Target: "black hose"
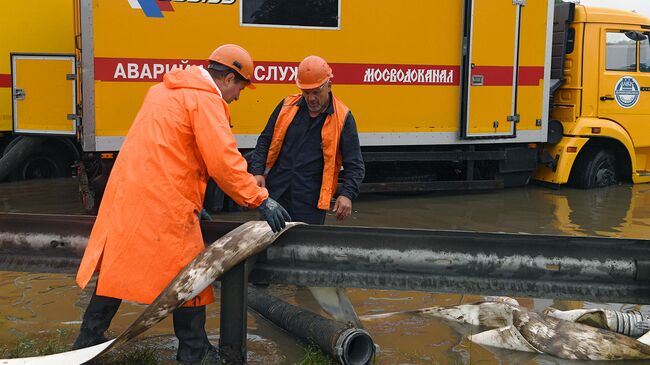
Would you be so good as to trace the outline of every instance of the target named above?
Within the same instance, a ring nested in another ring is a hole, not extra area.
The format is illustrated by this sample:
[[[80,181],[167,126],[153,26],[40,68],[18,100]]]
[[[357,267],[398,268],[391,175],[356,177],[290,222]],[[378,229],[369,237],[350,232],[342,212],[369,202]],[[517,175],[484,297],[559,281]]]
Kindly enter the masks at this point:
[[[370,362],[375,352],[375,346],[373,340],[365,330],[356,328],[349,324],[328,319],[316,314],[289,304],[257,288],[250,286],[248,290],[248,306],[276,325],[304,341],[313,343],[326,353],[343,365],[366,365]]]
[[[17,137],[19,138],[11,147],[0,159],[0,181],[4,180],[11,173],[36,151],[39,146],[44,142],[45,138],[32,136]]]

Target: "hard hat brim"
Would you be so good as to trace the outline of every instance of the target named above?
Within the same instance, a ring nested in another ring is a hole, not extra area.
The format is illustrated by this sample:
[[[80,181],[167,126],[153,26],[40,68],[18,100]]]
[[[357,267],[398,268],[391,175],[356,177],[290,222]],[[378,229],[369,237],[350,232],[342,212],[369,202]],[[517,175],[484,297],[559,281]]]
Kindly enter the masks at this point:
[[[328,78],[322,81],[315,83],[305,84],[307,83],[301,83],[296,79],[295,83],[298,88],[302,90],[306,90],[318,88],[325,84],[331,77],[328,77]]]

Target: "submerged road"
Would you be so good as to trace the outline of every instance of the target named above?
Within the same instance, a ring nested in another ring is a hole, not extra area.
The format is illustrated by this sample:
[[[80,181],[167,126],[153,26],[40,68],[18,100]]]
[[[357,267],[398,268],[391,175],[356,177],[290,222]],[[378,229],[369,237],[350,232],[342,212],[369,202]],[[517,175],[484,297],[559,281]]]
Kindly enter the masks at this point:
[[[341,225],[480,231],[580,236],[591,235],[609,237],[650,238],[650,186],[635,186],[622,186],[586,192],[568,189],[556,191],[535,187],[480,193],[443,195],[437,194],[407,196],[377,195],[362,196],[355,204],[353,218],[340,224],[329,215],[326,223]],[[459,328],[435,319],[412,316],[400,316],[368,324],[368,329],[382,348],[379,364],[408,363],[412,364],[445,363],[491,363],[499,360],[504,363],[559,364],[564,362],[544,357],[525,357],[509,353],[492,353],[467,342],[463,337],[472,328]],[[89,293],[78,291],[70,275],[54,274],[32,274],[4,272],[0,279],[0,343],[10,343],[22,334],[38,329],[51,330],[62,327],[75,330]],[[50,181],[0,185],[0,211],[69,214],[80,214],[74,183],[69,181]],[[449,294],[357,289],[351,289],[348,293],[360,314],[462,303],[480,299],[475,293],[461,290]],[[249,316],[251,339],[252,363],[293,363],[300,358],[301,351],[293,339]],[[602,306],[596,303],[567,300],[548,300],[519,298],[521,303],[530,308],[538,309],[551,304],[561,309]],[[276,290],[277,294],[289,301],[313,309],[317,308],[306,293],[293,287],[280,286]],[[127,305],[122,308],[113,324],[117,332],[141,310],[138,305]],[[257,212],[221,213],[215,219],[237,222],[257,218]],[[208,327],[218,328],[218,306],[212,306]],[[646,307],[629,304],[603,304],[613,309],[636,308],[647,312]],[[153,330],[152,335],[172,333],[164,324]]]

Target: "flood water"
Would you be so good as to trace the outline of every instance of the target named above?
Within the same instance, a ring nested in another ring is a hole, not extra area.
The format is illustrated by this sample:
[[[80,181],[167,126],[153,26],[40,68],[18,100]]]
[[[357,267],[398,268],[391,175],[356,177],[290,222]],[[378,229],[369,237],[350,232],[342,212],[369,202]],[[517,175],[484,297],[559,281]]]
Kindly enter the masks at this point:
[[[341,223],[328,216],[326,224],[386,227],[422,228],[498,232],[516,232],[571,235],[590,235],[635,238],[650,237],[650,185],[620,186],[588,191],[565,188],[557,190],[534,186],[481,193],[406,195],[363,195],[354,205],[354,214],[349,220]],[[577,363],[540,355],[484,348],[468,341],[465,337],[478,329],[418,315],[400,315],[384,319],[364,322],[366,328],[381,347],[377,364],[573,364]],[[79,290],[74,281],[74,275],[0,272],[0,344],[11,345],[23,336],[40,336],[66,329],[73,340],[93,288]],[[83,214],[78,200],[75,179],[0,184],[0,211],[14,212]],[[465,293],[436,294],[432,293],[353,289],[348,289],[348,293],[359,314],[388,312],[473,302],[482,297]],[[299,362],[303,354],[302,345],[288,334],[249,313],[248,323],[249,333],[249,364],[293,364]],[[618,310],[632,308],[631,304],[607,304],[541,299],[517,298],[523,306],[539,310],[552,305],[561,310],[589,307],[605,307]],[[142,344],[151,343],[172,359],[175,347],[171,320],[167,319],[144,334]],[[306,289],[289,286],[273,288],[274,293],[292,303],[314,310],[318,308]],[[139,314],[144,306],[124,302],[109,329],[115,334],[122,332]],[[213,343],[217,345],[219,328],[219,305],[213,304],[208,307],[208,322],[206,327]],[[212,215],[215,220],[240,221],[259,218],[255,211]],[[650,313],[650,306],[633,306],[646,313]]]

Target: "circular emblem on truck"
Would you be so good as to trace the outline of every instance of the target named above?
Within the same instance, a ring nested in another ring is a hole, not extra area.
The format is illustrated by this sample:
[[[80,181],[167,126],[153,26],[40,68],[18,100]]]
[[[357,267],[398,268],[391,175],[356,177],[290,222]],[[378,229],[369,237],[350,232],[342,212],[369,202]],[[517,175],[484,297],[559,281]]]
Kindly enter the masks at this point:
[[[635,106],[638,101],[640,97],[640,87],[638,83],[634,78],[629,76],[625,76],[620,79],[617,83],[615,87],[615,98],[617,102],[621,107],[626,108],[631,108]]]

